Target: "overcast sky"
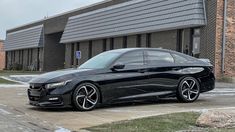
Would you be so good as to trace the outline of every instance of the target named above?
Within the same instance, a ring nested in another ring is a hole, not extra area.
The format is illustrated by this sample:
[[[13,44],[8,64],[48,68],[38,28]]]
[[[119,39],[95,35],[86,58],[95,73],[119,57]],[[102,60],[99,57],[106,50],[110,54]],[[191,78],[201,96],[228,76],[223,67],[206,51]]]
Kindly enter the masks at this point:
[[[68,11],[81,7],[95,3],[99,2],[104,0],[0,0],[0,39],[5,39],[6,34],[6,30],[9,29],[25,24],[35,21],[43,19],[46,16],[51,16]]]

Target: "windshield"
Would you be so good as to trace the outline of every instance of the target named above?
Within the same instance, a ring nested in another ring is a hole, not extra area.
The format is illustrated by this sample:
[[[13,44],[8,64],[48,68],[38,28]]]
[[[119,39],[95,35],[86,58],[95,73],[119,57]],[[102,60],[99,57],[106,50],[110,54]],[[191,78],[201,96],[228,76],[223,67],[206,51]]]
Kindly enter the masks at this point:
[[[105,52],[103,53],[102,53],[92,58],[80,66],[79,69],[101,69],[106,68],[121,54],[117,52],[116,53],[114,52]]]

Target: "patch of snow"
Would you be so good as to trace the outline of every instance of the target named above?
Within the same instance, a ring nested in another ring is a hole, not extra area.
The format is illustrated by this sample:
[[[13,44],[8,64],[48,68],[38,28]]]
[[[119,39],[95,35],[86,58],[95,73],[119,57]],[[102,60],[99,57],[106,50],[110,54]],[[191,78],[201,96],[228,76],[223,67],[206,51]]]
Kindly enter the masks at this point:
[[[29,87],[28,83],[27,85],[13,84],[0,84],[0,88],[25,88]]]
[[[58,127],[58,129],[54,131],[57,132],[71,132],[71,131],[62,127]]]
[[[3,109],[0,109],[0,113],[6,115],[12,114],[11,113]]]
[[[35,77],[39,75],[37,75],[10,75],[10,77]]]
[[[39,75],[10,75],[9,78],[13,80],[25,83],[27,83],[34,78],[38,76]]]
[[[6,107],[7,105],[4,104],[0,104],[0,106]]]
[[[7,77],[0,76],[0,78],[10,81],[22,84],[26,85],[27,84],[29,83],[24,82],[11,79]]]

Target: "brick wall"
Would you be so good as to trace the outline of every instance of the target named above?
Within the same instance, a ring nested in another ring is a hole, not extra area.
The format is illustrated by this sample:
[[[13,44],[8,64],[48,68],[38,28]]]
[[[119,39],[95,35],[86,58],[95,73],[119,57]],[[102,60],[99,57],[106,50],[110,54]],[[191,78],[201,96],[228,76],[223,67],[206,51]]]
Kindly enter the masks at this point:
[[[226,37],[225,56],[225,67],[224,76],[229,77],[235,77],[235,1],[233,0],[228,0],[227,17],[227,26]],[[216,29],[216,38],[215,57],[215,63],[216,75],[217,77],[221,77],[223,75],[221,71],[222,61],[222,44],[223,38],[222,40],[223,28],[223,21],[224,15],[223,17],[224,7],[224,0],[217,0],[217,10]]]
[[[3,41],[0,40],[0,70],[3,70],[5,67],[5,52],[3,50]]]

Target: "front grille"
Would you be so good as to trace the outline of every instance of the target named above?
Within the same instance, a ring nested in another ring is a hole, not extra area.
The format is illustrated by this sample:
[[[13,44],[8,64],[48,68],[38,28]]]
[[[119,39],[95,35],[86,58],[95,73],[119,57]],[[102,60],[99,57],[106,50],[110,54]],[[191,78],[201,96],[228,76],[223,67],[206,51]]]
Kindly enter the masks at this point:
[[[43,85],[39,84],[30,84],[30,86],[28,90],[28,96],[29,100],[34,101],[39,101],[42,96],[43,90]]]
[[[44,87],[40,84],[30,84],[30,87],[28,88],[32,89],[39,90],[43,88]]]

